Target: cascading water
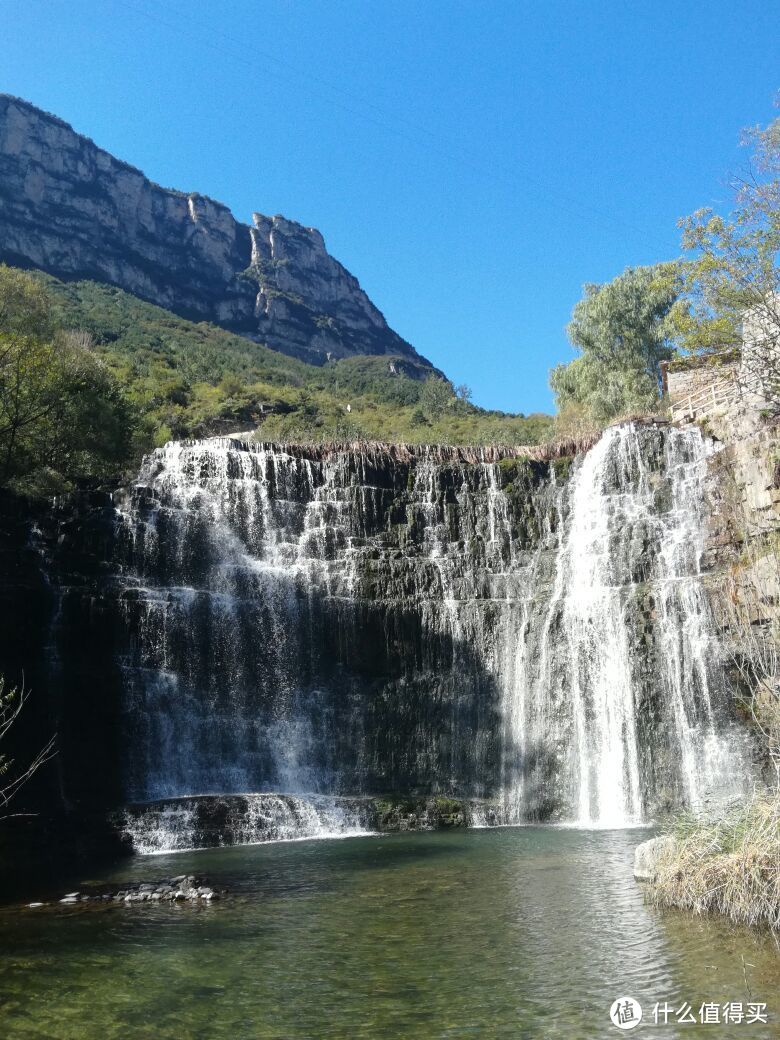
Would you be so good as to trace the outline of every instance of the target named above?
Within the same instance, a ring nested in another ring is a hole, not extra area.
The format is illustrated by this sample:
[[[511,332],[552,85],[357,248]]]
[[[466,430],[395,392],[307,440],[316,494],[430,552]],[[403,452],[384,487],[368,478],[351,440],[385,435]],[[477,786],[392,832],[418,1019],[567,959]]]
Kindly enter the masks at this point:
[[[127,809],[121,814],[120,829],[136,851],[143,854],[190,850],[196,848],[295,840],[301,838],[329,838],[371,834],[373,819],[370,807],[354,799],[339,799],[322,796],[299,797],[281,794],[248,794],[240,796],[209,796],[180,799]]]
[[[220,440],[170,444],[152,454],[121,517],[119,601],[123,614],[125,788],[128,801],[141,802],[192,795],[270,792],[314,800],[366,794],[444,794],[486,800],[474,817],[498,823],[545,819],[611,827],[643,822],[662,809],[729,799],[749,773],[747,744],[732,721],[700,569],[704,535],[704,482],[709,445],[698,430],[626,425],[609,429],[565,479],[544,462],[455,449],[306,450]]]
[[[566,518],[557,553],[553,591],[542,628],[538,674],[530,680],[535,693],[532,699],[515,685],[516,695],[531,706],[516,726],[527,726],[534,740],[543,741],[545,733],[562,748],[559,782],[572,819],[582,825],[623,826],[644,822],[655,806],[703,808],[707,799],[723,800],[740,795],[750,774],[749,747],[735,726],[726,726],[726,693],[700,568],[704,539],[704,484],[707,456],[713,449],[696,428],[666,430],[659,441],[640,427],[628,424],[609,429],[581,461],[561,496],[561,510]],[[663,759],[663,769],[653,769],[653,756]],[[674,790],[659,799],[664,783]]]

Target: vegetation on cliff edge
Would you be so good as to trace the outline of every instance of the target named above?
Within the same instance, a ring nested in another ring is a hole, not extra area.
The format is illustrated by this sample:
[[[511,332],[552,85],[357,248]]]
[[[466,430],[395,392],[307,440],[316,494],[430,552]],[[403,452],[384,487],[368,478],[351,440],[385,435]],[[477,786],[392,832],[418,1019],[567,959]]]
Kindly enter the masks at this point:
[[[258,429],[262,439],[307,442],[363,439],[460,444],[537,444],[548,438],[552,417],[512,415],[474,407],[467,387],[456,387],[426,366],[408,358],[357,356],[315,367],[207,323],[193,323],[112,287],[89,281],[63,282],[49,276],[2,267],[0,271],[0,363],[0,406],[9,411],[14,385],[25,403],[22,423],[0,425],[0,446],[3,462],[0,483],[30,493],[54,491],[90,478],[110,480],[137,463],[142,453],[169,440]]]
[[[138,425],[138,412],[113,373],[93,349],[88,335],[68,331],[59,323],[50,296],[38,282],[25,273],[0,266],[0,485],[30,494],[56,492],[84,479],[115,477],[132,454]]]
[[[300,441],[362,438],[392,441],[459,443],[538,443],[548,436],[552,420],[548,415],[523,416],[487,411],[470,404],[467,388],[457,388],[424,365],[410,359],[385,356],[359,356],[332,361],[322,366],[310,365],[212,325],[191,322],[115,288],[89,281],[66,283],[41,275],[57,306],[64,327],[86,329],[94,340],[95,350],[125,388],[140,411],[152,442],[260,427],[262,438]]]
[[[567,331],[579,357],[553,368],[550,379],[558,410],[556,425],[560,435],[596,429],[634,413],[657,414],[664,411],[660,362],[671,360],[675,368],[706,360],[716,365],[742,358],[738,377],[742,389],[759,394],[766,400],[768,413],[780,412],[780,174],[780,118],[765,126],[752,128],[744,134],[744,143],[752,148],[747,171],[731,179],[734,193],[733,211],[725,216],[704,208],[681,220],[683,257],[649,267],[630,267],[607,284],[586,284]],[[750,344],[750,351],[741,351],[743,340]]]
[[[674,352],[670,317],[680,296],[681,282],[678,267],[674,262],[647,267],[630,267],[608,284],[586,284],[584,298],[576,305],[567,330],[570,340],[581,355],[568,364],[560,364],[552,370],[550,380],[559,413],[558,424],[569,429],[587,420],[602,426],[628,413],[653,413],[658,409],[661,396],[661,361],[670,359]]]

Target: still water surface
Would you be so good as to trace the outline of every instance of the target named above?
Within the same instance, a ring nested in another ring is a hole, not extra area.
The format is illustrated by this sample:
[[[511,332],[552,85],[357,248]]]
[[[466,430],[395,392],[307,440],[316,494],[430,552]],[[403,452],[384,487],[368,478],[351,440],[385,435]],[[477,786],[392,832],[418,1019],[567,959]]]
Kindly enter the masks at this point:
[[[724,924],[648,909],[631,875],[633,849],[645,833],[520,828],[284,843],[135,859],[114,872],[115,881],[152,880],[184,872],[201,874],[233,893],[216,905],[7,908],[0,911],[0,1037],[10,1040],[259,1040],[498,1038],[719,1037],[780,1038],[780,955],[771,940]],[[751,1000],[769,1003],[770,1025],[654,1026],[653,1003],[673,1004]],[[612,999],[627,994],[640,1000],[646,1017],[638,1029],[623,1033],[607,1017]]]

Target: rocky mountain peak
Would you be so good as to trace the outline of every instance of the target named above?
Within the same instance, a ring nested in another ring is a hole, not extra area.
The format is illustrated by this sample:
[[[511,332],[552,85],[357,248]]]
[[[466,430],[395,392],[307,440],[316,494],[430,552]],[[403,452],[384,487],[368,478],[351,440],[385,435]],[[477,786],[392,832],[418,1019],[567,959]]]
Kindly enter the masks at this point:
[[[356,354],[404,355],[420,360],[413,347],[394,332],[360,286],[359,281],[328,253],[321,232],[283,217],[253,213],[251,227],[236,220],[226,205],[198,193],[163,188],[149,180],[141,171],[101,149],[62,120],[10,95],[0,95],[0,262],[41,269],[63,279],[87,278],[109,283],[188,318],[211,321],[288,354],[316,363]]]

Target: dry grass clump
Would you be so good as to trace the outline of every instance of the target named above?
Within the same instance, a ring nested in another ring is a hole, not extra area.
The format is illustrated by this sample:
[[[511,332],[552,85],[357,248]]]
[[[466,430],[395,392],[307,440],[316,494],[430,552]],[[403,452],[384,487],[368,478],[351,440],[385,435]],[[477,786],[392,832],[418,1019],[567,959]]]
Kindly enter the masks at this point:
[[[216,439],[226,447],[283,452],[297,458],[319,461],[338,454],[358,454],[376,461],[387,459],[404,462],[419,460],[444,464],[451,463],[477,464],[482,463],[496,463],[506,459],[525,459],[538,462],[549,462],[574,456],[590,449],[600,437],[601,433],[592,438],[576,440],[556,440],[537,445],[515,445],[498,443],[486,445],[457,445],[444,443],[388,442],[368,440],[338,440],[298,438],[294,441],[269,441],[262,439],[263,427],[244,438],[240,435]],[[198,444],[197,440],[181,441],[185,445]]]
[[[768,924],[773,930],[780,931],[780,794],[755,798],[718,822],[707,822],[693,816],[684,817],[677,821],[674,837],[659,859],[657,875],[651,889],[651,897],[657,905],[684,909],[700,914],[717,912],[746,925]]]
[[[670,418],[669,400],[664,396],[657,404],[655,408],[640,411],[634,410],[619,412],[607,418],[598,418],[585,406],[571,403],[562,408],[555,417],[553,424],[552,441],[574,441],[586,443],[590,446],[598,440],[604,430],[611,426],[630,422],[645,423],[668,423]]]

